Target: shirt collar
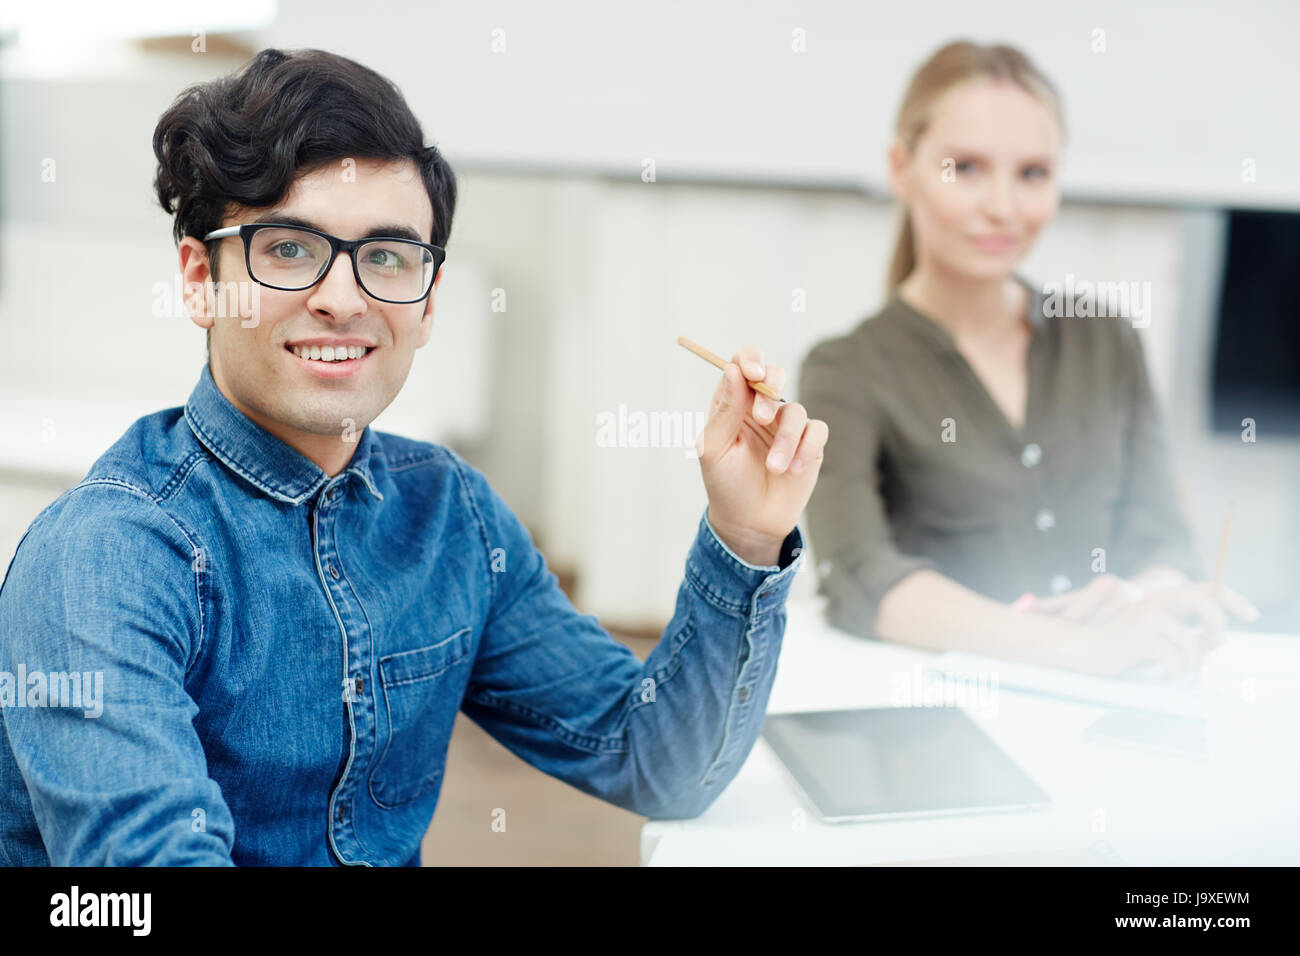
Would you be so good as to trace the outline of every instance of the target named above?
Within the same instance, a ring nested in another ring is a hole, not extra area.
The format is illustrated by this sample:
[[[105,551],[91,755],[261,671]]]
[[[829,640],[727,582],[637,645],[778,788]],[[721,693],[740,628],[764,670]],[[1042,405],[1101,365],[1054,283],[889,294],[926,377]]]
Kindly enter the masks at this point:
[[[330,478],[321,468],[308,458],[255,423],[234,406],[215,384],[209,364],[205,364],[184,409],[186,420],[199,441],[227,466],[269,496],[296,505],[310,499]],[[361,433],[349,465],[340,475],[355,474],[375,499],[383,501],[372,474],[372,459],[382,454],[368,425]]]

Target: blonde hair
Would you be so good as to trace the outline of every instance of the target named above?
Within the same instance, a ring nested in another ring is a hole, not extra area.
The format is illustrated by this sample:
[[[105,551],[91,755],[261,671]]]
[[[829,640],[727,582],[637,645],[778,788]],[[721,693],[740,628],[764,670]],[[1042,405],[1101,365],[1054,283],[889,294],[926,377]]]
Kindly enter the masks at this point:
[[[1013,82],[1052,109],[1064,133],[1064,120],[1059,93],[1049,79],[1019,50],[1007,45],[981,45],[966,40],[947,44],[934,53],[914,74],[904,96],[895,127],[897,138],[911,152],[928,125],[932,105],[944,93],[959,82],[980,77]],[[904,208],[887,281],[887,290],[891,295],[916,265],[915,243],[910,217]]]

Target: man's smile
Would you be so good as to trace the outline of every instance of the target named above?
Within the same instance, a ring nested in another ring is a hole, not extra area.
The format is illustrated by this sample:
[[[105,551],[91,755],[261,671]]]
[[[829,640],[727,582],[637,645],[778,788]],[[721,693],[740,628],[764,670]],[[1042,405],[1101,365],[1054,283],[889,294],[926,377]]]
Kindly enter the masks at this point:
[[[306,369],[323,378],[340,378],[348,376],[359,370],[376,347],[358,339],[310,339],[286,344],[284,350]]]

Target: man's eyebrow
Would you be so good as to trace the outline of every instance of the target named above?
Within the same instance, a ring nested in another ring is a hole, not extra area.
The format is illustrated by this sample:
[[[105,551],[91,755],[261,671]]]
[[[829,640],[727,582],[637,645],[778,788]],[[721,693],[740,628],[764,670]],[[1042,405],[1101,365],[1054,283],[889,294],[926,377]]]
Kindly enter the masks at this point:
[[[408,225],[396,223],[372,225],[363,235],[367,237],[378,236],[404,238],[419,242],[427,242],[415,229]],[[296,215],[281,213],[273,210],[257,221],[279,223],[313,229],[323,232],[328,232],[320,224]]]

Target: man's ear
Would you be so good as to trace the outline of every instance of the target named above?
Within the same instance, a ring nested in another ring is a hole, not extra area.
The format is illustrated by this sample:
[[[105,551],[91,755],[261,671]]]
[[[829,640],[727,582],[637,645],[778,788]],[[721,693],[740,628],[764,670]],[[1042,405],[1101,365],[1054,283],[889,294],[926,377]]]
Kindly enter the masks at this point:
[[[445,273],[445,265],[440,268],[434,280],[433,287],[427,300],[425,310],[421,318],[420,337],[416,347],[421,348],[425,346],[431,336],[435,303],[439,285]]]
[[[215,320],[213,312],[208,306],[208,297],[211,275],[211,271],[206,248],[199,240],[188,236],[181,240],[178,251],[184,301],[189,318],[200,328],[209,329],[213,327]]]

